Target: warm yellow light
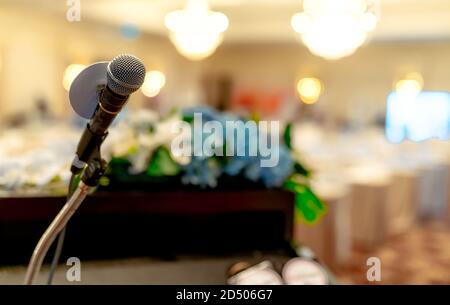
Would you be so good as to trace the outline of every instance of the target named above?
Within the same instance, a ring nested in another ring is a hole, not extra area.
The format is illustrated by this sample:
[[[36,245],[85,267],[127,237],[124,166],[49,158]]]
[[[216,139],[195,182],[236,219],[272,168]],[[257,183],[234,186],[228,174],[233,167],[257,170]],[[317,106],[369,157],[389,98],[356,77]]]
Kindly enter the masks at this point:
[[[298,81],[297,86],[297,91],[302,101],[307,104],[314,104],[319,98],[323,90],[323,86],[321,81],[319,79],[311,77],[307,77],[309,78],[304,78]]]
[[[291,26],[300,36],[304,43],[313,54],[319,56],[332,60],[341,58],[352,54],[368,39],[368,33],[374,30],[378,22],[377,9],[379,6],[379,0],[303,0],[303,11],[293,15],[291,19]]]
[[[63,83],[62,81],[63,86],[66,91],[69,91],[71,85],[74,79],[77,77],[80,72],[86,68],[86,66],[81,64],[71,64],[65,69],[63,77]]]
[[[423,89],[423,78],[421,74],[417,72],[411,72],[406,75],[403,79],[399,80],[395,83],[395,90],[401,94],[416,95]]]
[[[148,97],[153,97],[157,96],[160,92],[160,91],[164,86],[166,82],[166,78],[164,74],[162,72],[158,71],[150,71],[146,73],[145,79],[141,89],[144,95]]]
[[[411,80],[408,79],[404,80],[399,80],[396,84],[396,89],[398,92],[405,93],[417,93],[421,91],[421,87],[419,83],[415,80]]]
[[[377,17],[374,13],[370,12],[363,14],[360,18],[360,22],[362,27],[368,32],[370,32],[374,30],[375,29],[378,22],[378,18]]]
[[[298,33],[300,34],[304,33],[309,30],[312,24],[312,20],[308,14],[304,13],[297,13],[292,16],[291,21],[291,25],[294,30]]]
[[[223,40],[223,34],[229,26],[228,18],[223,13],[210,11],[206,0],[189,0],[187,6],[184,10],[174,11],[165,16],[165,25],[170,31],[170,38],[178,51],[184,56],[192,60],[200,60],[212,55]]]
[[[329,59],[338,59],[350,55],[355,52],[357,48],[361,46],[365,41],[367,37],[366,32],[359,27],[357,21],[353,17],[341,15],[343,16],[327,16],[316,18],[311,29],[302,35],[302,39],[313,54]]]

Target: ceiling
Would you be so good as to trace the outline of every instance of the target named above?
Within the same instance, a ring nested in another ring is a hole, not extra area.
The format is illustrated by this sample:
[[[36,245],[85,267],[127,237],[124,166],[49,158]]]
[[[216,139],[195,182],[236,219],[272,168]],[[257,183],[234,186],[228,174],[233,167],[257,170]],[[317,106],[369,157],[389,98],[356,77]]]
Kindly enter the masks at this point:
[[[290,17],[300,9],[300,0],[210,0],[212,9],[223,12],[229,17],[230,25],[225,38],[225,43],[272,42],[295,42],[296,36],[290,26]],[[426,40],[450,40],[450,0],[381,0],[381,16],[379,24],[373,35],[373,40],[384,41],[399,40],[403,41]],[[143,32],[161,35],[167,35],[163,20],[166,14],[173,10],[183,8],[185,1],[179,0],[81,0],[81,20],[106,23],[117,27],[125,22],[137,24]],[[29,7],[33,5],[40,9],[64,14],[67,8],[64,0],[55,5],[55,0],[1,0],[8,2],[12,5],[25,5]]]

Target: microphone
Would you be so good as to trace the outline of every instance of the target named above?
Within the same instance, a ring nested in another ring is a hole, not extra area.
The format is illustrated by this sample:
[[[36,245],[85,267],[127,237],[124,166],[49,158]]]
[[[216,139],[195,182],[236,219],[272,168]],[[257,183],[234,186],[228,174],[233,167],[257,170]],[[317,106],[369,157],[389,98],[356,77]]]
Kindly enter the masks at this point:
[[[72,177],[69,184],[69,189],[67,202],[41,237],[34,251],[29,264],[25,280],[25,284],[32,284],[41,267],[46,254],[55,238],[59,235],[58,242],[49,275],[48,283],[51,284],[53,276],[61,251],[64,240],[65,226],[87,195],[91,187],[95,187],[106,169],[106,162],[100,157],[100,146],[106,137],[108,129],[114,119],[126,103],[130,95],[141,87],[145,78],[145,67],[141,60],[132,55],[123,54],[116,57],[108,63],[102,62],[92,65],[81,72],[74,81],[71,86],[69,95],[71,104],[75,111],[83,117],[90,118],[77,147],[76,154],[71,167]],[[78,186],[74,185],[74,176],[84,171]]]
[[[97,89],[98,93],[98,103],[94,113],[86,127],[77,146],[76,155],[72,163],[71,170],[72,174],[78,174],[93,158],[98,157],[99,147],[108,134],[107,130],[116,116],[127,102],[130,94],[134,92],[140,88],[144,81],[146,72],[145,67],[141,60],[132,55],[123,54],[116,57],[107,64],[106,73],[106,85],[99,85]]]

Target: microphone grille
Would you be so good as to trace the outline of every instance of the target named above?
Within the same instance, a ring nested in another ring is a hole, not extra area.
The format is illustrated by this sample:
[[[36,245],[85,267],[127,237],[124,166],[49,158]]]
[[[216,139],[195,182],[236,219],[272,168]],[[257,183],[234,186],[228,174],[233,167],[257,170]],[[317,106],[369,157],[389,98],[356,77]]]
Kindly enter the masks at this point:
[[[115,93],[123,96],[127,96],[140,88],[144,81],[146,72],[145,67],[141,60],[136,57],[132,55],[126,54],[121,54],[116,57],[108,64],[107,75],[107,84],[110,89]]]

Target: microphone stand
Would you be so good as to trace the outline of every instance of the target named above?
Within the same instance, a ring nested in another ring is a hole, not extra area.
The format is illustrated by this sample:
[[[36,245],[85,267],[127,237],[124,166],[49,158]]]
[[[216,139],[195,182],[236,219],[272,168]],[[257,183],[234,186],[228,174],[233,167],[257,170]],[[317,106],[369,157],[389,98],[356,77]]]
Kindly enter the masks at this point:
[[[31,285],[34,281],[41,268],[44,259],[49,249],[56,237],[65,227],[67,223],[84,200],[92,187],[97,186],[99,180],[103,175],[106,168],[106,161],[95,157],[84,170],[81,180],[82,180],[73,194],[60,211],[42,236],[33,252],[27,271],[24,284]]]
[[[60,256],[61,256],[63,246],[64,242],[67,225],[66,223],[66,227],[64,227],[61,231],[58,236],[55,252],[51,263],[49,272],[48,274],[47,285],[51,285],[53,280],[54,275],[56,271]],[[66,198],[66,200],[69,200],[72,196],[77,188],[79,181],[80,180],[78,175],[74,173],[72,173],[69,183],[68,190]]]

